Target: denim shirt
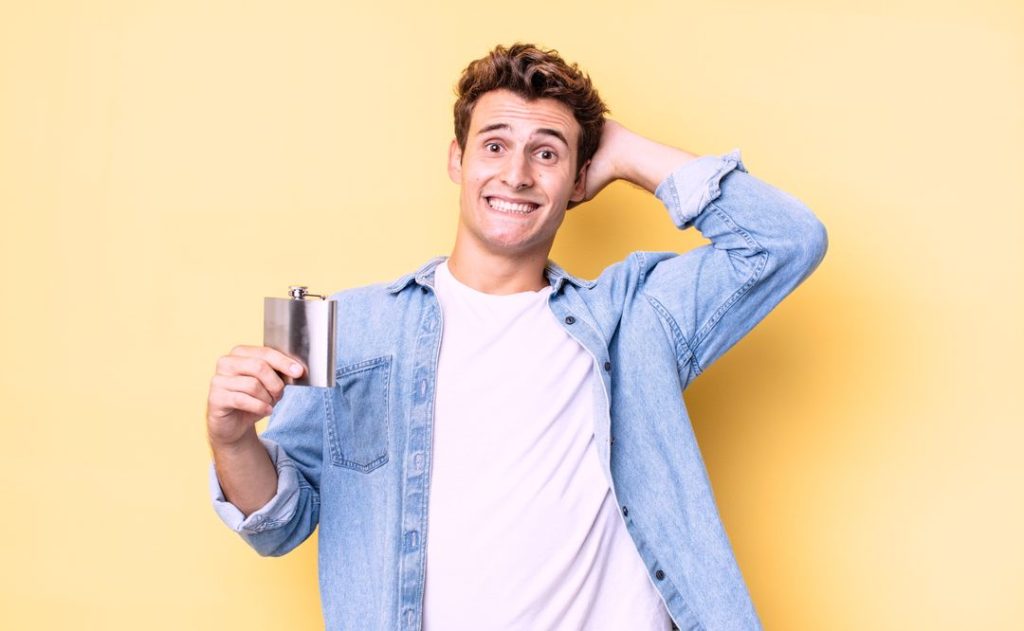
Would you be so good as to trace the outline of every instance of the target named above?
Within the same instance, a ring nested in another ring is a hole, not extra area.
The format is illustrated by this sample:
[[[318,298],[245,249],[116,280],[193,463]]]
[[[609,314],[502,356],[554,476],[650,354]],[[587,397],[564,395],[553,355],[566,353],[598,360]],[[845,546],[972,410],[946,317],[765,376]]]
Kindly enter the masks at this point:
[[[551,262],[544,271],[552,289],[548,305],[568,333],[592,355],[596,378],[594,432],[599,456],[627,530],[675,624],[682,629],[759,629],[759,621],[720,520],[704,465],[681,393],[696,377],[760,321],[821,262],[828,244],[824,226],[801,201],[749,175],[736,149],[723,156],[704,156],[686,163],[658,185],[656,192],[680,230],[694,225],[711,243],[686,252],[636,252],[605,270],[596,281],[580,280]],[[328,629],[421,629],[426,560],[434,400],[443,317],[433,290],[435,259],[395,282],[337,292],[336,386],[330,389],[288,386],[261,437],[279,473],[277,493],[267,504],[247,517],[225,499],[211,464],[211,493],[217,514],[261,555],[283,555],[299,545],[319,526],[319,579],[324,618]]]

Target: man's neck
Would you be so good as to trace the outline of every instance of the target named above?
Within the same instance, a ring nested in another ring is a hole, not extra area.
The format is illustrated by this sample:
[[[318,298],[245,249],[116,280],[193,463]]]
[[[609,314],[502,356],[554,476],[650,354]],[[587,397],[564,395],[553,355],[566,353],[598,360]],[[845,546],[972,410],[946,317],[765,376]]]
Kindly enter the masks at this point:
[[[537,291],[548,285],[544,272],[547,262],[547,254],[543,252],[529,255],[515,256],[506,256],[471,247],[461,247],[458,239],[448,262],[449,271],[459,282],[483,293],[502,295],[531,291]]]

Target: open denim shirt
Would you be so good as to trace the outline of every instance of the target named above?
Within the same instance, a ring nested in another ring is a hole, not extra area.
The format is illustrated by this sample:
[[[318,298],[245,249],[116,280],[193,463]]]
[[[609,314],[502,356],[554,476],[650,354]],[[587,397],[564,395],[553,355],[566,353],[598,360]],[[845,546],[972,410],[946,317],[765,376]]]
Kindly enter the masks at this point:
[[[569,334],[593,355],[596,379],[594,433],[601,462],[630,535],[675,624],[682,629],[756,629],[761,627],[717,511],[710,484],[681,394],[688,384],[759,322],[821,262],[828,244],[824,226],[801,201],[749,175],[736,149],[723,156],[704,156],[686,163],[660,184],[656,192],[680,230],[694,225],[711,243],[687,252],[637,252],[606,269],[596,281],[577,280],[552,262],[545,271],[553,290],[548,305]],[[328,629],[421,629],[422,617],[435,386],[443,317],[432,287],[438,258],[394,282],[353,289],[331,296],[338,304],[337,385],[331,389],[288,386],[261,437],[278,470],[278,492],[267,504],[247,517],[225,499],[211,464],[210,477],[214,506],[221,519],[262,555],[284,555],[305,540],[319,525],[319,577],[325,623]]]

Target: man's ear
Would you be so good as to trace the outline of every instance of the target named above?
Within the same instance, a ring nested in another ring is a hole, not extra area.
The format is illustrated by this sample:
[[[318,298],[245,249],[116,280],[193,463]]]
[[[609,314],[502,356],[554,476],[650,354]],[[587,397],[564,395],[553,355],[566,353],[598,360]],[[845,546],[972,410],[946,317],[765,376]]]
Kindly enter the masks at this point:
[[[449,147],[448,170],[449,176],[452,181],[457,184],[461,184],[461,171],[462,151],[459,146],[457,139],[452,139]]]
[[[591,162],[589,159],[581,168],[578,174],[572,191],[569,200],[571,202],[575,205],[585,200],[586,194],[586,175]]]

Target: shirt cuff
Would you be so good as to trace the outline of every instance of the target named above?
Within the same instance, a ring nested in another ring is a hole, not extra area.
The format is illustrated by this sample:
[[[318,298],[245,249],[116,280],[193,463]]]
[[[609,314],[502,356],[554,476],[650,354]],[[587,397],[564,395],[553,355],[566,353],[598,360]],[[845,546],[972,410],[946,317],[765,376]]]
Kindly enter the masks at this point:
[[[660,183],[654,194],[667,206],[674,223],[681,229],[689,228],[707,205],[720,196],[720,182],[727,174],[736,169],[748,172],[740,157],[740,151],[738,148],[720,157],[712,155],[700,157],[681,166]]]
[[[261,442],[267,450],[275,466],[278,477],[278,486],[275,495],[262,507],[246,517],[238,507],[225,499],[214,465],[211,461],[209,475],[210,491],[215,511],[223,522],[235,532],[253,534],[277,527],[289,521],[294,515],[299,503],[299,487],[298,472],[294,463],[276,442],[260,437]]]

